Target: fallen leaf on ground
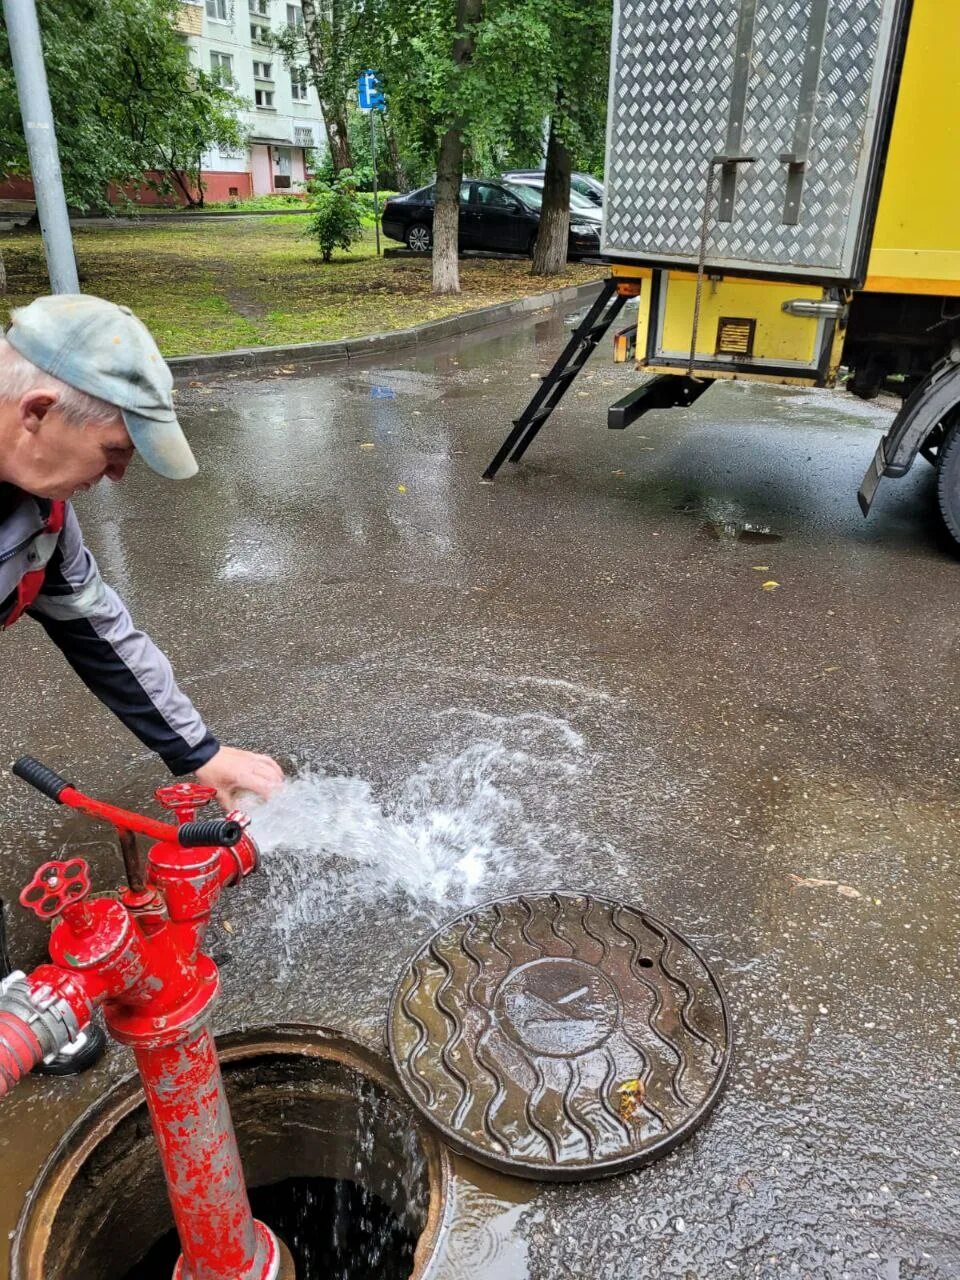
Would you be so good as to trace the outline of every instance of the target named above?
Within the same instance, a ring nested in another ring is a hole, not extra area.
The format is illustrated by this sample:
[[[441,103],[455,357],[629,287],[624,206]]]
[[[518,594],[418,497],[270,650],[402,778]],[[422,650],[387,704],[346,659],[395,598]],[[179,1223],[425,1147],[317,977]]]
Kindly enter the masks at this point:
[[[758,571],[769,572],[769,565],[752,565],[753,570]]]
[[[398,484],[397,488],[399,493],[404,494],[407,492],[406,486],[402,484]]]
[[[765,591],[772,592],[779,588],[780,584],[774,580],[767,580],[762,585],[762,589]]]
[[[618,1088],[619,1100],[619,1109],[621,1120],[628,1121],[634,1119],[643,1103],[645,1094],[645,1087],[643,1081],[637,1077],[623,1082]]]
[[[844,897],[854,899],[858,899],[863,896],[857,889],[850,885],[844,884],[837,884],[837,890],[838,894]]]
[[[810,887],[814,888],[825,887],[835,888],[839,896],[851,899],[859,899],[863,896],[861,892],[851,885],[839,882],[833,879],[828,879],[813,877],[801,877],[791,873],[789,877],[796,887]]]
[[[361,443],[360,448],[366,450],[371,450],[375,448],[375,445],[372,443]]]

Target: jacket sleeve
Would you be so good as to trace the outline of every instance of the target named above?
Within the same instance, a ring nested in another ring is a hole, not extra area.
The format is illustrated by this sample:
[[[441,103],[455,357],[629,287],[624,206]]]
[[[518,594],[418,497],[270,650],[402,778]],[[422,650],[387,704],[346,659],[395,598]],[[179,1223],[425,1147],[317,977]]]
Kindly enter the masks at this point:
[[[94,558],[85,546],[73,507],[68,503],[63,531],[47,567],[43,587],[28,613],[39,622],[89,689],[147,746],[158,754],[175,775],[191,772],[207,762],[219,748],[219,742],[210,734],[196,709],[176,683],[169,661],[147,635],[137,629],[120,597],[103,582]]]

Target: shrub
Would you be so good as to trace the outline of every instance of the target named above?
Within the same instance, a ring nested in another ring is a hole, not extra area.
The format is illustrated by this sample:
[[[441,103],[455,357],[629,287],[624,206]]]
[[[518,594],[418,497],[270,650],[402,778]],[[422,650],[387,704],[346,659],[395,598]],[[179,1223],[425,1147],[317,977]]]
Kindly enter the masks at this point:
[[[351,171],[344,170],[335,181],[318,180],[310,186],[310,203],[311,215],[305,233],[317,240],[324,262],[330,262],[334,248],[349,249],[354,242],[362,237],[362,218],[365,211],[365,201],[357,190]]]

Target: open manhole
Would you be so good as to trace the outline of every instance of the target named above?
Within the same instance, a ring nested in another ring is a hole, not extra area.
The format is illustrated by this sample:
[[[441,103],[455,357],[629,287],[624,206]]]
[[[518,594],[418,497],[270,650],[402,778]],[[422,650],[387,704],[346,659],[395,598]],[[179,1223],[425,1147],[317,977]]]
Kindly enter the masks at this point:
[[[351,1040],[313,1028],[285,1026],[265,1031],[236,1034],[218,1040],[223,1073],[254,1211],[285,1240],[295,1260],[297,1280],[405,1280],[422,1275],[438,1242],[449,1175],[449,1159],[440,1143],[424,1130],[398,1088],[388,1065]],[[137,1080],[118,1085],[72,1127],[48,1161],[28,1197],[13,1242],[10,1280],[169,1280],[179,1250],[146,1108]]]
[[[670,927],[639,910],[585,893],[529,894],[480,906],[444,925],[413,957],[394,991],[388,1039],[396,1069],[411,1099],[454,1148],[502,1171],[528,1177],[571,1181],[620,1173],[660,1157],[690,1135],[709,1113],[723,1087],[732,1047],[730,1024],[721,987],[694,947]]]

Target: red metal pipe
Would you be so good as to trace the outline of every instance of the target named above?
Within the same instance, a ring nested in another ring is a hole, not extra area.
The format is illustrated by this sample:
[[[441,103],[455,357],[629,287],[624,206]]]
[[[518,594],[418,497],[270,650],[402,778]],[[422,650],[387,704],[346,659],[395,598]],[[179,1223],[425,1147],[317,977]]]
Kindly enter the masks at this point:
[[[93,817],[104,819],[120,829],[133,831],[153,839],[163,841],[176,841],[177,827],[97,800],[84,794],[69,785],[59,793],[59,802]]]
[[[280,1261],[274,1238],[253,1219],[213,1038],[205,1025],[172,1044],[134,1049],[165,1174],[171,1204],[183,1252],[175,1280],[266,1280],[275,1275]]]

